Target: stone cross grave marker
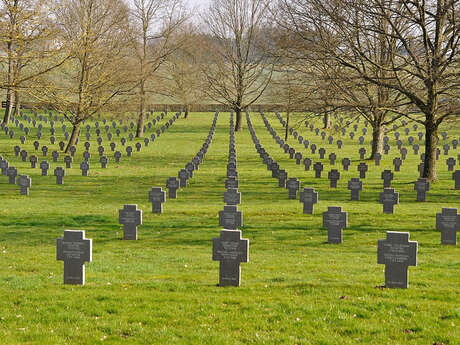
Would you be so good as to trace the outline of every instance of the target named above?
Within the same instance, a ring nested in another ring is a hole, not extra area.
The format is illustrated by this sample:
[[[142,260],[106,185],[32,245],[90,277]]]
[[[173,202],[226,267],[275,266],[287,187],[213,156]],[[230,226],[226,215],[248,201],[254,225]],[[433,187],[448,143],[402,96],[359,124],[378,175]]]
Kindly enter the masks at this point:
[[[328,207],[328,211],[323,213],[323,227],[328,228],[328,243],[338,244],[342,243],[342,229],[347,227],[347,220],[348,222],[347,212],[342,212],[341,207],[331,206],[333,207]]]
[[[456,170],[452,175],[452,179],[454,180],[454,186],[455,190],[460,190],[460,170]]]
[[[68,156],[68,155],[64,157],[64,161],[66,165],[66,168],[69,169],[70,169],[72,164],[73,160],[72,156]]]
[[[114,154],[115,162],[118,163],[120,162],[120,159],[122,155],[120,151],[116,151]]]
[[[389,214],[393,214],[394,212],[394,205],[399,204],[399,193],[395,192],[393,188],[385,188],[383,192],[380,193],[379,203],[383,204],[383,213]]]
[[[285,170],[281,169],[278,172],[278,186],[284,188],[286,187],[286,182],[288,178],[288,174]]]
[[[366,177],[366,172],[368,171],[368,167],[366,163],[362,162],[358,165],[357,170],[358,170],[360,174],[360,178],[363,179]]]
[[[337,188],[337,184],[339,179],[340,179],[340,172],[336,169],[332,169],[328,174],[328,178],[330,181],[330,187],[333,188]]]
[[[300,181],[296,178],[289,178],[287,182],[286,183],[286,188],[288,189],[289,199],[296,199],[297,197],[297,193],[300,188]]]
[[[229,188],[225,193],[224,191],[224,203],[226,203],[228,205],[237,205],[241,203],[241,193],[237,191],[239,190],[233,188]]]
[[[28,196],[29,194],[29,189],[32,185],[32,181],[30,177],[27,175],[20,175],[17,180],[17,184],[20,188],[20,194]]]
[[[233,177],[230,177],[226,179],[225,184],[225,188],[230,189],[228,188],[233,188],[238,189],[239,185],[239,182],[237,178]]]
[[[347,171],[348,171],[349,167],[351,163],[350,159],[348,158],[343,158],[342,161],[342,165],[344,170]]]
[[[38,157],[35,155],[31,155],[29,158],[29,160],[31,164],[31,168],[36,168],[36,165],[38,161]]]
[[[85,239],[85,231],[81,230],[64,230],[64,238],[57,238],[57,260],[61,260],[64,261],[64,284],[71,284],[84,285],[85,281],[85,269],[84,262],[92,262],[92,239]]]
[[[177,190],[179,189],[180,185],[180,184],[179,180],[175,177],[169,177],[167,181],[166,182],[166,187],[168,190],[168,197],[171,199],[176,199],[177,197]]]
[[[219,212],[219,225],[228,230],[236,230],[243,225],[242,211],[238,211],[237,206],[230,206],[226,205],[228,206],[224,206],[224,210]]]
[[[7,175],[7,170],[9,166],[9,162],[6,160],[0,159],[0,167],[2,175]]]
[[[249,240],[241,238],[241,230],[221,230],[220,237],[213,239],[213,252],[212,257],[213,261],[220,261],[219,278],[219,286],[240,286],[241,274],[240,262],[249,262]]]
[[[408,288],[408,266],[417,266],[417,257],[418,243],[415,241],[409,241],[410,234],[407,232],[396,232],[388,231],[386,234],[386,239],[378,240],[378,264],[385,264],[385,287],[390,288]]]
[[[430,184],[429,183],[426,178],[419,178],[414,184],[414,190],[417,191],[417,201],[422,202],[426,201],[426,192],[429,191]]]
[[[163,213],[163,208],[162,204],[166,201],[166,192],[161,189],[163,188],[159,187],[152,187],[151,191],[149,191],[149,200],[152,204],[152,213]]]
[[[442,208],[442,213],[436,213],[436,229],[441,231],[441,244],[450,245],[457,245],[457,231],[460,231],[460,214],[457,214],[457,208]]]
[[[178,175],[180,183],[180,187],[182,188],[187,187],[187,181],[189,177],[187,170],[183,169],[181,169],[178,173]]]
[[[393,180],[394,176],[393,172],[390,170],[385,170],[381,173],[381,177],[383,181],[383,188],[390,188],[391,186],[391,181]]]
[[[398,157],[397,157],[393,159],[393,163],[395,170],[396,171],[400,171],[400,168],[402,164],[402,159]]]
[[[456,162],[455,158],[451,157],[446,160],[446,163],[448,167],[448,171],[453,171],[454,168],[456,164]]]
[[[352,178],[348,183],[348,188],[351,192],[351,199],[349,200],[356,201],[360,200],[360,192],[362,189],[362,181],[358,178]]]
[[[108,161],[109,161],[107,157],[105,156],[101,156],[100,159],[101,168],[107,168]]]
[[[65,175],[65,169],[64,169],[61,167],[56,167],[54,171],[54,175],[56,178],[56,184],[61,185],[63,184],[63,179]]]
[[[304,188],[304,190],[300,192],[300,202],[303,203],[303,213],[306,214],[313,214],[314,210],[314,206],[318,201],[318,193],[312,188]]]
[[[48,176],[48,171],[50,167],[50,165],[48,161],[42,161],[40,164],[40,168],[42,171],[42,176]]]
[[[321,174],[324,168],[323,169],[323,164],[320,162],[316,162],[313,167],[313,168],[315,172],[315,178],[321,178]]]
[[[137,227],[142,224],[142,210],[137,209],[137,204],[125,204],[123,208],[119,210],[119,223],[124,226],[124,240],[137,240],[138,236]]]
[[[18,174],[17,170],[18,169],[13,166],[9,166],[11,167],[8,167],[6,171],[7,171],[7,175],[9,178],[9,184],[16,184],[16,178]]]
[[[82,163],[81,161],[80,168],[82,172],[82,176],[88,176],[88,172],[90,168],[90,165],[88,161],[84,160]]]
[[[305,171],[309,171],[312,164],[312,160],[309,158],[305,158],[303,161],[303,163],[305,167]]]

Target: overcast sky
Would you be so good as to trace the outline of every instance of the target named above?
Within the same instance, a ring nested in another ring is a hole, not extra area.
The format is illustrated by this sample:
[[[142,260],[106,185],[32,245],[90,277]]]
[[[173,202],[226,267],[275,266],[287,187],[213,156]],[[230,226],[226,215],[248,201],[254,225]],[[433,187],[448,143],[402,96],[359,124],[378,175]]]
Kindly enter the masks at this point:
[[[207,6],[210,2],[210,0],[184,0],[184,3],[188,5],[189,7],[193,7],[197,6],[202,7],[207,7]]]

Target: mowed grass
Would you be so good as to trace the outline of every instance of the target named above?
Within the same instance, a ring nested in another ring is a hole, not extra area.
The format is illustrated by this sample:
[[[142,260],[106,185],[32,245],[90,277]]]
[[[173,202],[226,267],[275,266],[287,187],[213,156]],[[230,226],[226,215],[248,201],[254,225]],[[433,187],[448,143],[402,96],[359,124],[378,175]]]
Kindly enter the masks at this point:
[[[313,170],[307,171],[282,151],[265,128],[259,114],[251,114],[252,122],[262,145],[289,175],[301,179],[302,187],[313,186],[320,195],[313,215],[302,215],[302,204],[297,200],[289,200],[287,190],[280,188],[257,154],[246,125],[243,131],[235,133],[244,224],[242,237],[250,239],[250,262],[242,264],[242,285],[238,288],[217,287],[219,263],[212,261],[212,237],[219,237],[218,212],[222,210],[229,137],[229,113],[220,113],[214,138],[203,163],[186,188],[178,191],[178,200],[166,200],[163,214],[152,214],[147,192],[154,186],[165,186],[167,177],[176,175],[197,153],[208,134],[214,114],[192,113],[189,119],[180,119],[156,141],[129,159],[124,153],[120,164],[115,164],[104,133],[104,142],[110,161],[107,169],[101,169],[98,161],[96,135],[92,129],[90,177],[82,177],[79,169],[85,138],[81,137],[76,159],[60,187],[53,176],[43,177],[13,153],[14,144],[26,148],[31,155],[36,128],[24,146],[19,144],[19,129],[12,140],[0,131],[0,154],[17,167],[20,173],[32,176],[30,196],[20,196],[18,187],[9,184],[6,175],[0,179],[0,344],[436,344],[460,344],[460,247],[440,245],[440,233],[435,228],[436,215],[443,207],[460,207],[460,191],[456,191],[445,161],[449,156],[456,157],[460,150],[451,150],[448,156],[441,154],[438,164],[439,183],[432,184],[425,203],[417,203],[413,183],[418,178],[417,165],[421,159],[410,150],[392,185],[401,195],[394,215],[384,215],[377,198],[382,189],[381,171],[392,168],[392,159],[398,155],[393,135],[389,134],[392,147],[389,155],[384,155],[380,168],[370,162],[360,201],[349,201],[348,179],[359,176],[358,134],[352,141],[346,133],[343,149],[329,145],[303,125],[296,129],[310,142],[338,155],[336,166],[342,172],[338,188],[330,189],[326,174],[331,168],[326,158],[322,179],[315,179]],[[409,268],[410,287],[406,290],[384,289],[384,265],[377,265],[377,242],[389,231],[408,231],[419,245],[418,266]],[[56,238],[61,237],[65,229],[83,229],[93,241],[93,262],[86,264],[86,286],[63,285],[63,263],[56,260]],[[322,213],[335,204],[348,213],[348,228],[344,230],[342,245],[327,245],[327,230],[322,228]],[[118,209],[133,202],[143,210],[143,225],[139,227],[139,241],[122,241],[122,227],[118,223]],[[320,156],[304,149],[291,136],[288,142],[316,162]],[[271,124],[282,137],[282,127],[273,113],[266,113]],[[347,156],[353,161],[348,172],[343,171],[339,161]],[[448,141],[460,136],[460,128],[450,125]],[[47,123],[41,143],[49,143],[49,127]],[[62,153],[58,163],[51,163],[50,176],[56,166],[64,166]],[[370,150],[368,132],[365,147]],[[58,130],[57,143],[63,133]],[[51,153],[57,146],[49,145]]]

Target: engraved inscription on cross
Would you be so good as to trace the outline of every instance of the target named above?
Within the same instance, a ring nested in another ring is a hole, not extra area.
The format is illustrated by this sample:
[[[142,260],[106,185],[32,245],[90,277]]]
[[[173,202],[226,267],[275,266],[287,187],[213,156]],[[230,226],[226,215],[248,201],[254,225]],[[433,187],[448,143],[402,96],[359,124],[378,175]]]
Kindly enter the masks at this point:
[[[213,250],[212,259],[215,261],[220,261],[219,278],[219,286],[240,286],[241,273],[240,262],[249,262],[249,240],[241,238],[241,230],[222,230],[219,238],[213,238]]]
[[[85,282],[85,269],[84,262],[92,262],[92,239],[85,239],[85,231],[81,230],[64,230],[64,238],[57,238],[57,260],[64,260],[64,284],[74,284],[83,285]]]
[[[386,233],[387,237],[385,240],[378,240],[378,264],[385,264],[385,287],[390,288],[408,288],[408,266],[417,266],[417,257],[418,243],[415,241],[409,241],[410,234],[407,232],[393,232],[389,231]]]
[[[219,212],[219,225],[228,230],[237,230],[239,226],[240,227],[241,227],[243,223],[242,212],[237,210],[237,206],[224,206],[224,210]]]

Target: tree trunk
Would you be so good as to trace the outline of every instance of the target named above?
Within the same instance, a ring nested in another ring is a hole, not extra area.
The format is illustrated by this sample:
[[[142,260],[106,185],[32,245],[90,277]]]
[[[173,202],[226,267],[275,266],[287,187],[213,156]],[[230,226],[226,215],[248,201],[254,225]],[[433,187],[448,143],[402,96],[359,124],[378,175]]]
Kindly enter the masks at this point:
[[[436,160],[437,138],[437,124],[433,121],[427,121],[427,123],[425,126],[425,157],[424,166],[423,177],[427,178],[429,181],[437,181],[436,166]],[[428,118],[430,116],[425,116]]]
[[[12,90],[9,88],[8,87],[6,94],[6,107],[4,116],[3,120],[3,124],[8,125],[11,117],[12,111],[12,105],[13,105],[11,101],[12,95]]]
[[[70,148],[75,145],[75,144],[80,132],[80,128],[81,122],[77,122],[77,123],[73,125],[73,128],[72,133],[67,146],[65,150],[65,153],[69,153],[70,152]]]
[[[185,112],[184,118],[186,119],[188,118],[189,110],[189,106],[187,105],[185,105],[184,110],[184,114]]]
[[[288,110],[287,112],[286,124],[285,129],[285,142],[289,141],[288,140],[289,130],[289,126],[290,114]]]
[[[242,110],[240,108],[236,108],[238,109],[235,109],[236,114],[236,118],[235,131],[241,131],[242,129]]]
[[[372,148],[371,155],[369,159],[374,160],[375,158],[376,153],[382,153],[383,143],[383,133],[384,135],[383,127],[379,124],[372,124],[373,129],[372,140]]]
[[[20,92],[16,91],[14,93],[14,116],[16,116],[20,115],[20,98],[19,93]]]
[[[324,114],[323,122],[324,124],[323,129],[329,129],[331,126],[331,122],[330,115],[331,114],[328,113]]]
[[[145,103],[145,96],[144,81],[142,81],[141,80],[139,93],[140,97],[139,110],[139,114],[136,133],[136,137],[139,138],[143,137],[144,133],[144,123]]]

